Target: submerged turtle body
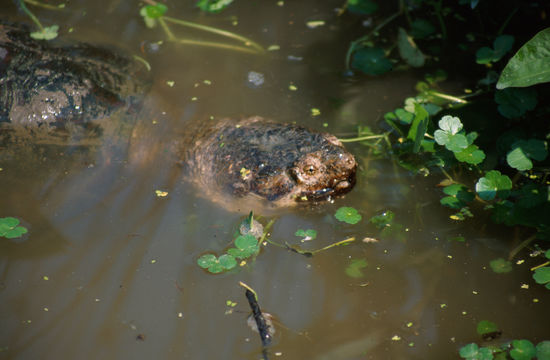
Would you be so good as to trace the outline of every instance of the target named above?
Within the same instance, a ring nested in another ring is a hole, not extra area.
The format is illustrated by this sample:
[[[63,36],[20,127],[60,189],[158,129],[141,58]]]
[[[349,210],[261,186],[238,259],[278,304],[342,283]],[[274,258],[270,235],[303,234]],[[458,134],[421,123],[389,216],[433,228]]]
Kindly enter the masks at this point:
[[[32,40],[29,35],[29,29],[24,25],[9,23],[0,21],[0,124],[4,129],[7,122],[12,130],[23,127],[31,129],[33,134],[51,136],[55,135],[84,136],[99,136],[102,130],[97,122],[111,115],[118,110],[128,110],[147,89],[148,82],[142,74],[144,67],[136,61],[106,49],[86,44],[63,46],[52,46],[49,42]]]
[[[77,145],[97,145],[91,140],[103,138],[110,143],[113,138],[130,140],[128,159],[143,163],[151,160],[153,144],[166,144],[168,139],[151,139],[147,128],[151,121],[128,122],[128,117],[113,117],[120,109],[124,115],[132,112],[133,106],[147,90],[147,82],[139,72],[144,68],[135,61],[107,50],[84,44],[54,47],[44,42],[31,40],[25,27],[0,22],[0,157],[7,156],[19,137],[39,143]],[[354,158],[333,135],[313,132],[301,126],[279,123],[257,117],[238,120],[224,120],[202,124],[196,132],[190,131],[181,139],[176,140],[170,149],[175,157],[186,165],[186,178],[199,186],[201,193],[211,200],[221,203],[227,208],[236,209],[235,204],[245,205],[241,200],[252,200],[254,204],[246,205],[246,211],[260,203],[267,203],[270,208],[291,206],[303,202],[318,202],[350,191],[355,182],[356,163]]]
[[[260,117],[252,117],[238,121],[225,119],[211,126],[208,125],[200,131],[186,153],[186,162],[189,177],[208,197],[223,196],[227,194],[240,198],[265,200],[275,207],[290,206],[303,202],[313,202],[325,200],[348,192],[354,185],[357,165],[353,155],[346,151],[335,136],[325,133],[313,132],[302,126],[274,122]]]

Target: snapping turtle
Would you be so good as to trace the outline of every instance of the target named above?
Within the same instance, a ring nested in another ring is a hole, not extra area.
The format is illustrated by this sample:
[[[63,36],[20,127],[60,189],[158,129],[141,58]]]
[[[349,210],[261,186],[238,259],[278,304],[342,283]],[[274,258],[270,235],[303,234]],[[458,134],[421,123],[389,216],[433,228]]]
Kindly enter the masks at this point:
[[[279,123],[259,117],[251,117],[237,121],[229,119],[220,120],[214,125],[208,124],[197,131],[196,135],[186,151],[185,161],[188,168],[188,177],[211,197],[215,194],[228,194],[241,198],[264,199],[276,206],[289,206],[302,202],[315,202],[349,192],[355,183],[356,162],[352,154],[346,151],[339,140],[331,134],[314,132],[297,125]]]
[[[182,140],[176,140],[170,149],[187,170],[186,178],[198,186],[204,196],[223,204],[239,200],[267,202],[270,208],[289,206],[304,202],[317,202],[350,191],[355,182],[356,163],[354,158],[333,135],[311,131],[301,126],[280,123],[256,117],[239,120],[226,119],[215,122],[207,122],[197,126],[195,131],[188,131]],[[26,29],[13,25],[0,23],[0,152],[2,148],[2,139],[25,131],[36,138],[62,135],[63,140],[81,141],[89,138],[102,136],[106,127],[122,129],[112,125],[114,111],[132,112],[133,107],[147,90],[147,82],[140,73],[142,69],[136,62],[107,50],[83,44],[60,47],[53,47],[29,38]],[[138,143],[129,147],[140,152],[140,136],[135,130],[127,136]]]

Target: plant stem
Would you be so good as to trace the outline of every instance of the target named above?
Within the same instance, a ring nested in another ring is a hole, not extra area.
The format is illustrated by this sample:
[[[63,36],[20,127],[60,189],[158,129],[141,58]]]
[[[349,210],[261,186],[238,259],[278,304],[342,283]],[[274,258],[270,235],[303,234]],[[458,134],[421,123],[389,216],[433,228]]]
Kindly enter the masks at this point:
[[[265,51],[262,46],[251,40],[247,38],[231,32],[215,28],[208,26],[186,21],[170,17],[164,16],[161,18],[166,21],[171,22],[183,26],[198,29],[202,31],[210,32],[215,34],[236,40],[240,42],[244,43],[245,46],[253,48],[259,53],[264,53]]]
[[[442,172],[449,180],[454,181],[454,179],[446,172],[444,168],[440,168],[440,169]]]
[[[230,50],[244,53],[253,54],[258,54],[258,52],[252,49],[240,46],[235,45],[231,45],[217,42],[208,42],[196,40],[188,39],[167,39],[173,42],[185,45],[190,45],[216,48]]]
[[[159,17],[161,18],[158,18],[159,23],[163,29],[167,36],[169,41],[175,41],[176,39],[175,35],[174,35],[169,27],[164,20],[164,17]]]
[[[22,0],[27,3],[35,6],[44,8],[50,10],[56,10],[58,11],[63,9],[64,8],[54,5],[47,4],[32,0]]]
[[[18,0],[19,5],[21,9],[24,12],[31,18],[33,22],[37,25],[41,32],[45,32],[44,28],[38,19],[26,6],[23,0]]]
[[[329,249],[333,247],[350,243],[356,240],[355,237],[352,237],[345,239],[332,244],[331,244],[319,249],[311,251],[312,254],[315,254],[322,251]]]
[[[529,237],[525,240],[521,242],[518,246],[511,251],[508,257],[509,260],[511,260],[524,248],[531,242],[536,238],[536,234],[533,234],[533,235]]]
[[[263,234],[262,235],[260,239],[259,238],[259,243],[261,243],[266,240],[267,235],[270,228],[271,228],[275,221],[275,219],[271,219],[268,223],[264,228]]]
[[[367,140],[378,139],[386,137],[385,133],[381,135],[372,135],[359,137],[343,139],[338,139],[340,142],[345,143],[362,141]]]
[[[431,95],[456,102],[463,104],[469,103],[467,101],[458,97],[453,96],[438,92],[439,91],[430,90],[427,92]]]
[[[544,267],[548,265],[550,265],[550,261],[548,261],[544,263],[531,268],[530,270],[533,271],[537,270],[539,268]]]

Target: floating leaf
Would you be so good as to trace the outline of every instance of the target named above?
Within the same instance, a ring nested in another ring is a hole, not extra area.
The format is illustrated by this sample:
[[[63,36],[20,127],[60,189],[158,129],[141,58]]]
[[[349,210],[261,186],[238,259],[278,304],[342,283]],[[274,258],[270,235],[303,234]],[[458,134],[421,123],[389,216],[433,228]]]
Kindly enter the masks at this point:
[[[20,222],[17,218],[9,217],[0,218],[0,237],[4,237],[8,239],[12,239],[20,237],[29,231],[26,228],[21,226],[18,226]]]
[[[460,357],[470,360],[493,360],[493,355],[490,349],[484,347],[480,348],[477,344],[471,343],[460,348],[459,353]]]
[[[498,112],[505,117],[510,119],[519,117],[525,114],[526,112],[535,108],[537,104],[537,93],[535,89],[531,88],[508,88],[504,90],[496,91],[494,97],[495,101],[498,105]]]
[[[546,28],[538,33],[521,47],[515,55],[511,58],[501,74],[497,84],[497,89],[504,89],[508,87],[526,87],[536,84],[550,81],[550,28]]]
[[[512,182],[510,178],[506,175],[502,175],[499,171],[495,170],[491,170],[485,174],[485,176],[479,179],[476,184],[476,191],[483,200],[492,200],[498,195],[499,198],[504,199],[508,197],[512,186]]]
[[[371,75],[380,75],[386,73],[392,69],[392,63],[386,58],[383,50],[379,48],[369,47],[363,47],[358,50],[354,52],[352,62],[352,67],[361,71],[366,74]]]
[[[479,64],[487,64],[492,62],[496,62],[502,58],[507,52],[511,50],[514,42],[514,37],[509,35],[500,35],[494,40],[493,44],[493,48],[484,47],[479,49],[476,54],[476,62]]]
[[[360,278],[364,276],[363,272],[362,271],[363,268],[367,267],[367,261],[364,259],[355,259],[351,261],[351,263],[346,267],[345,271],[347,275],[353,278]]]
[[[207,268],[216,262],[217,258],[215,255],[211,254],[206,254],[197,259],[197,261],[198,265],[202,268]]]
[[[545,340],[541,342],[536,346],[537,354],[536,356],[538,360],[550,360],[550,341]]]
[[[242,235],[238,236],[235,240],[235,248],[231,248],[227,250],[227,253],[235,257],[235,258],[239,258],[244,259],[256,254],[259,252],[259,244],[257,239],[251,234]]]
[[[57,37],[58,35],[59,26],[57,25],[53,25],[48,27],[44,27],[42,31],[31,32],[30,37],[37,40],[51,40]]]
[[[229,270],[235,267],[237,263],[234,257],[230,255],[226,254],[223,255],[218,258],[212,254],[206,254],[197,259],[197,264],[202,268],[207,269],[211,273],[219,273],[225,270]]]
[[[520,171],[523,171],[532,169],[533,164],[530,159],[541,161],[547,157],[547,142],[536,139],[531,139],[527,140],[519,140],[512,145],[512,150],[507,155],[507,161],[508,165]]]
[[[539,284],[550,284],[550,267],[544,267],[536,269],[533,275],[533,279]]]
[[[225,270],[229,270],[233,268],[237,265],[237,262],[233,256],[226,254],[222,255],[218,258],[219,265],[220,264]]]
[[[494,273],[507,273],[512,271],[512,263],[509,261],[502,258],[498,258],[498,259],[493,260],[490,262],[490,266]]]
[[[528,340],[513,340],[512,342],[513,348],[510,352],[510,356],[515,360],[529,360],[533,358],[536,354],[536,349],[532,343]]]
[[[196,4],[197,7],[206,12],[215,13],[221,12],[223,10],[231,4],[234,0],[199,0]]]
[[[465,162],[469,164],[476,165],[480,164],[486,157],[484,152],[478,148],[478,146],[472,144],[466,148],[459,152],[454,152],[455,158],[461,162]],[[469,143],[469,138],[468,141]]]
[[[424,55],[417,46],[413,39],[411,38],[403,28],[399,27],[398,34],[397,42],[399,53],[402,59],[406,61],[409,66],[416,67],[422,67],[425,62],[425,57]]]
[[[371,0],[348,0],[347,3],[347,9],[351,12],[360,14],[364,15],[368,15],[374,12],[378,9],[378,4],[375,2]]]
[[[358,223],[361,219],[362,217],[355,208],[349,207],[341,207],[336,211],[335,216],[339,221],[345,222],[349,224],[354,224]]]
[[[496,324],[490,321],[486,320],[483,320],[478,323],[477,328],[477,333],[482,336],[487,334],[494,333],[500,331],[500,330]]]

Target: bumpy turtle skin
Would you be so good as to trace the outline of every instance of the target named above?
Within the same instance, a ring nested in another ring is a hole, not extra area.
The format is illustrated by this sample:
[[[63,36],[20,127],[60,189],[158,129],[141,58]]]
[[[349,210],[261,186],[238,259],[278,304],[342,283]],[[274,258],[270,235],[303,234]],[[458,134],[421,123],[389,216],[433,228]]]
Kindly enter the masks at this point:
[[[314,132],[298,125],[278,123],[258,117],[252,117],[237,121],[229,119],[220,120],[214,124],[205,124],[196,132],[186,153],[186,163],[190,179],[197,183],[207,196],[216,196],[212,193],[229,194],[238,197],[253,197],[267,200],[276,206],[291,206],[301,202],[315,202],[346,193],[354,186],[357,165],[353,155],[346,151],[340,142],[330,134]]]
[[[23,126],[35,129],[79,131],[83,129],[94,131],[102,131],[98,128],[94,128],[93,122],[106,117],[116,110],[123,109],[127,110],[148,87],[147,77],[143,75],[145,67],[133,60],[109,50],[86,44],[63,46],[53,46],[49,41],[33,40],[29,35],[30,31],[25,25],[9,23],[0,19],[0,124],[9,122],[11,126]]]

